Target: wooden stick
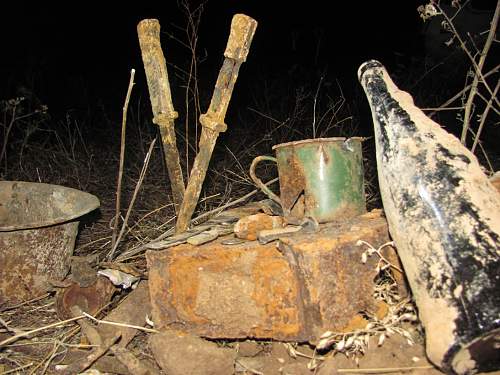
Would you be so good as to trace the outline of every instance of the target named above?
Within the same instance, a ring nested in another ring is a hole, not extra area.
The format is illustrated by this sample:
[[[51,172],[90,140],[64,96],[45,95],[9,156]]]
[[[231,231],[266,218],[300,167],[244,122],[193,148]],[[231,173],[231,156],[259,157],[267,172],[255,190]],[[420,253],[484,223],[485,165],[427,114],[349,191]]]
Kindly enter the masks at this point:
[[[121,239],[123,236],[127,226],[128,220],[140,188],[142,184],[144,178],[148,167],[150,158],[156,141],[155,138],[151,143],[148,151],[146,155],[142,169],[140,173],[139,179],[137,183],[130,203],[123,223],[119,234],[115,244],[108,255],[108,259],[112,259],[115,252],[119,244]]]
[[[121,193],[122,181],[124,162],[125,143],[127,114],[131,93],[134,83],[135,69],[131,69],[129,84],[123,108],[122,113],[121,141],[120,152],[119,172],[118,177],[116,193],[116,197],[115,218],[112,233],[111,249],[115,246],[119,220],[120,215]]]

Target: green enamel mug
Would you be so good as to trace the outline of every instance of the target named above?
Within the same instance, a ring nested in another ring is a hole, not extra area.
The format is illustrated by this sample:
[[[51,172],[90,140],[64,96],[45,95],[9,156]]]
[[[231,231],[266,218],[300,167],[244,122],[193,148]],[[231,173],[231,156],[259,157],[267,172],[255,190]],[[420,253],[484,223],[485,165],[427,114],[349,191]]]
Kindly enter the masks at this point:
[[[259,156],[254,159],[250,168],[250,175],[255,184],[270,198],[282,206],[284,217],[290,222],[296,222],[306,217],[312,217],[321,223],[349,219],[366,212],[366,204],[364,188],[364,177],[362,151],[362,137],[345,138],[341,137],[311,139],[279,144],[272,147],[277,157],[265,156]],[[264,160],[276,162],[278,170],[280,189],[280,197],[275,194],[255,175],[255,167]]]

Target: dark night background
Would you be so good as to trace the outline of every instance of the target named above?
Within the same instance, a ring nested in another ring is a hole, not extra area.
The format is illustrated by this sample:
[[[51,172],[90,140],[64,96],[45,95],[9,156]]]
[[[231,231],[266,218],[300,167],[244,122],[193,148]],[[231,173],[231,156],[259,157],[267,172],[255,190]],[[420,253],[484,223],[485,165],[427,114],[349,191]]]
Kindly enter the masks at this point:
[[[136,84],[142,88],[145,80],[135,27],[142,18],[159,18],[163,31],[183,39],[186,18],[176,1],[151,2],[143,1],[136,4],[117,6],[113,9],[103,9],[101,4],[91,2],[57,5],[18,3],[13,10],[2,12],[1,31],[2,58],[0,64],[2,84],[1,91],[2,99],[13,95],[20,85],[28,86],[53,112],[99,103],[111,108],[121,108],[131,68],[137,69]],[[209,1],[205,3],[199,34],[199,55],[207,57],[201,65],[200,80],[209,88],[213,87],[221,63],[232,15],[236,13],[245,13],[259,22],[248,60],[242,67],[234,94],[241,95],[257,76],[269,78],[287,73],[292,69],[323,72],[331,79],[341,79],[349,89],[357,85],[356,70],[363,61],[372,58],[380,59],[393,71],[397,57],[405,59],[422,53],[421,40],[418,33],[422,25],[416,11],[417,4],[412,1],[398,1],[389,6],[374,2],[327,2],[319,1],[307,3],[246,1]],[[187,52],[164,33],[162,42],[167,62],[177,64],[183,63],[179,56]],[[169,71],[172,81],[174,73],[170,66]],[[134,95],[145,95],[143,91]]]
[[[260,1],[219,1],[211,0],[204,3],[198,34],[199,80],[202,112],[206,110],[223,57],[232,15],[236,13],[243,13],[257,19],[258,25],[247,62],[242,65],[226,120],[230,128],[222,139],[230,139],[236,129],[253,126],[248,116],[258,101],[268,101],[270,114],[259,107],[260,112],[284,122],[287,113],[280,114],[278,108],[281,102],[290,101],[302,89],[308,92],[306,102],[311,105],[315,92],[321,80],[321,94],[340,95],[341,88],[359,136],[372,135],[371,115],[355,73],[362,62],[374,58],[382,62],[401,89],[410,92],[419,106],[436,107],[463,87],[465,70],[460,68],[460,58],[448,65],[441,63],[425,49],[424,24],[415,9],[424,1],[362,2],[347,1],[337,2],[313,1],[308,2]],[[185,41],[186,16],[181,4],[175,1],[124,3],[106,7],[104,2],[85,2],[57,4],[42,3],[32,4],[21,1],[1,13],[0,32],[2,55],[0,62],[0,99],[4,100],[29,93],[41,103],[46,104],[53,122],[69,113],[93,113],[100,111],[118,125],[121,120],[121,111],[131,68],[137,71],[131,105],[141,102],[147,111],[144,116],[151,116],[145,78],[136,31],[137,22],[145,18],[158,18],[162,27],[162,44],[167,62],[175,109],[182,115],[184,95],[183,81],[175,67],[188,68],[190,52],[172,37]],[[454,115],[441,114],[442,125],[455,134],[459,134],[460,122],[455,123]],[[475,7],[493,9],[497,1],[475,0]],[[96,121],[91,126],[98,128],[105,125]]]

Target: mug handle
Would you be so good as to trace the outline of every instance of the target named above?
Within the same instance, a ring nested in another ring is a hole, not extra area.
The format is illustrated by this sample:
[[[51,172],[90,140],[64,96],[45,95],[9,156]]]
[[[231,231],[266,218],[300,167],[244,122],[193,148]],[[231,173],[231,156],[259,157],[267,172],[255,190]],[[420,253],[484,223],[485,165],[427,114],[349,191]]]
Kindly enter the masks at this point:
[[[256,185],[258,187],[270,198],[274,201],[281,205],[281,201],[279,197],[275,194],[257,177],[255,173],[255,169],[258,163],[265,160],[272,161],[277,163],[277,159],[275,157],[267,156],[257,156],[252,162],[250,169],[250,175],[253,181]]]

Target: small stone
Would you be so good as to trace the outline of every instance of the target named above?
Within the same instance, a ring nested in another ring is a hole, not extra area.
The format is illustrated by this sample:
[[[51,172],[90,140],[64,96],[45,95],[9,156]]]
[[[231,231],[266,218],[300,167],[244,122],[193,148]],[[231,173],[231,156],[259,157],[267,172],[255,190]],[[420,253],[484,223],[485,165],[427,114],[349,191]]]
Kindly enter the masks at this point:
[[[262,352],[263,350],[262,346],[258,343],[254,341],[244,341],[238,344],[238,352],[239,356],[244,357],[253,357]]]
[[[284,363],[291,358],[291,357],[287,349],[283,343],[275,342],[272,345],[272,356],[276,358],[279,362],[283,364]]]
[[[272,216],[262,213],[257,214],[248,216],[241,219],[235,224],[234,230],[235,234],[238,238],[252,241],[257,239],[257,233],[262,230],[279,228],[283,227],[284,221],[282,217],[278,216]]]
[[[255,373],[255,371],[257,371],[261,372],[264,368],[265,364],[262,358],[258,357],[252,358],[254,357],[241,357],[236,360],[236,364],[235,368],[236,372]]]
[[[192,244],[190,245],[198,246],[203,244],[214,240],[218,238],[219,234],[219,232],[216,228],[211,230],[205,231],[201,233],[191,237],[187,239],[187,243]]]
[[[284,375],[310,375],[313,373],[307,369],[307,367],[306,363],[302,363],[298,362],[299,363],[291,363],[284,366],[283,365],[282,372],[280,372]]]
[[[225,348],[220,348],[214,343],[202,339],[194,335],[175,332],[173,331],[166,331],[151,336],[149,343],[156,361],[163,370],[170,375],[232,375],[234,372],[234,361],[236,357],[235,351]]]

